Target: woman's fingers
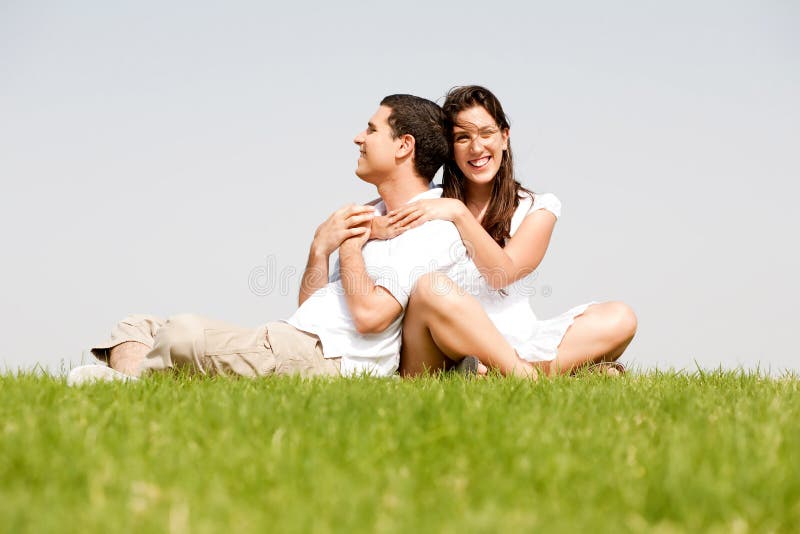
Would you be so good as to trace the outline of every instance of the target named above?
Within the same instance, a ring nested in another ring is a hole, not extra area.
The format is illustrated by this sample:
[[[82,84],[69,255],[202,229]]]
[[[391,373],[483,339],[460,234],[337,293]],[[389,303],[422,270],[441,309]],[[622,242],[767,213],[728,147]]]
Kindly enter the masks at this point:
[[[416,210],[408,214],[403,218],[399,220],[396,224],[399,226],[404,227],[409,225],[413,222],[418,220],[423,217],[424,213],[420,210]],[[425,222],[426,219],[419,223]]]
[[[402,227],[398,225],[394,225],[390,226],[389,231],[391,238],[397,237],[398,236],[404,233],[408,228],[406,227]]]
[[[413,201],[415,202],[408,203],[387,213],[388,216],[397,215],[402,214],[400,213],[412,211],[419,208],[419,201]]]
[[[417,209],[417,207],[412,204],[398,209],[388,213],[387,215],[390,221],[394,222],[403,218]]]

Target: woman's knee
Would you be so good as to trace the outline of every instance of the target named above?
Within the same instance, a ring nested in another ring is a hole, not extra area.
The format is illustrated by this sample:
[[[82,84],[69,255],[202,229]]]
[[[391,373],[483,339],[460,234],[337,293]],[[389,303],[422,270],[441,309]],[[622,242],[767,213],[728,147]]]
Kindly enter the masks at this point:
[[[453,297],[460,296],[460,288],[448,276],[443,273],[437,272],[430,272],[421,276],[418,280],[411,294],[410,299],[410,303],[423,304],[436,304],[444,302]]]
[[[638,327],[638,320],[636,314],[630,306],[623,302],[617,301],[607,303],[609,308],[608,317],[612,328],[621,341],[627,341],[634,337]]]

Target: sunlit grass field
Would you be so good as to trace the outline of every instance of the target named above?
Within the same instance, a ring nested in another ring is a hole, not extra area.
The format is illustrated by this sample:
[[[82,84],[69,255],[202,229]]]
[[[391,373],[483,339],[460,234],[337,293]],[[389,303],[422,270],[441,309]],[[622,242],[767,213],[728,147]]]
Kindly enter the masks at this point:
[[[721,372],[630,374],[620,379],[586,376],[529,383],[495,377],[475,381],[454,375],[413,381],[365,379],[300,381],[296,379],[244,380],[157,376],[132,384],[108,383],[69,389],[62,378],[21,375],[0,377],[0,532],[601,532],[797,532],[800,528],[800,382],[796,377],[768,378],[756,374]]]

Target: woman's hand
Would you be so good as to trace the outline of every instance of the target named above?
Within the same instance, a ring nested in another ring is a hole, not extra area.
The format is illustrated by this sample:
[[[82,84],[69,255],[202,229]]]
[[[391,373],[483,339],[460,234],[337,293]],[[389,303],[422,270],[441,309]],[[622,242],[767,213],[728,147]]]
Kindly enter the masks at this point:
[[[374,216],[374,206],[349,205],[335,212],[318,227],[311,247],[318,253],[328,256],[334,252],[345,240],[357,236],[369,235],[369,222]]]
[[[375,216],[371,222],[371,239],[387,240],[396,237],[404,232],[408,228],[402,228],[396,223],[391,221],[388,216]]]
[[[443,198],[435,199],[423,199],[410,203],[387,214],[389,226],[394,226],[403,232],[411,228],[414,228],[430,220],[438,220],[455,221],[466,212],[466,207],[459,199]]]

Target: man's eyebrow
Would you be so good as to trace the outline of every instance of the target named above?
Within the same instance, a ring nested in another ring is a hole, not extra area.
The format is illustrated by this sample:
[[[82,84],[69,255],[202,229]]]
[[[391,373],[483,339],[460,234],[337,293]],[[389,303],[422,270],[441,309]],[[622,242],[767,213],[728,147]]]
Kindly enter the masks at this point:
[[[371,121],[369,122],[368,123],[368,128],[372,130],[376,130],[375,126]]]

